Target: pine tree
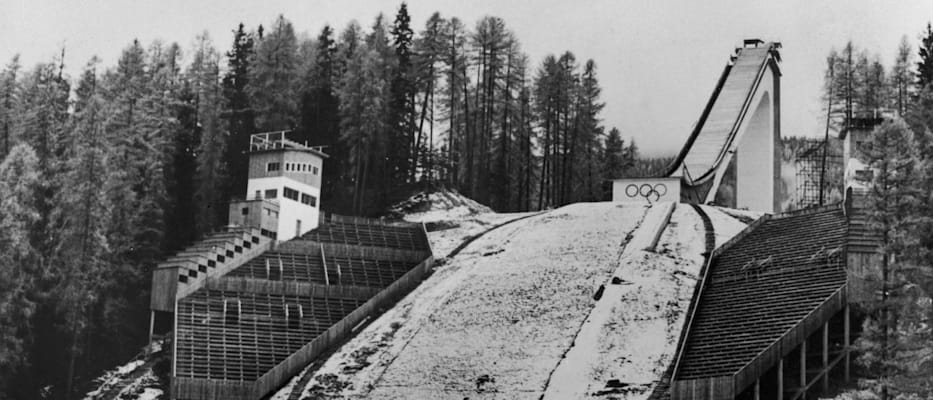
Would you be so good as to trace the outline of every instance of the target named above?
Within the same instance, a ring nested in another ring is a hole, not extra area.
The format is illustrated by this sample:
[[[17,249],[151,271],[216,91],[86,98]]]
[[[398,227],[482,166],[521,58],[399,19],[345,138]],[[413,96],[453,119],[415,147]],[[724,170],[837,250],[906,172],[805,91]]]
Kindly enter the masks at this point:
[[[920,195],[919,187],[916,183],[918,176],[913,149],[913,134],[903,120],[885,121],[872,132],[871,144],[865,153],[874,174],[867,202],[868,226],[880,239],[881,263],[877,281],[879,297],[867,305],[870,314],[865,323],[865,331],[856,344],[861,352],[858,361],[867,367],[877,379],[876,386],[883,400],[892,396],[892,381],[904,372],[904,366],[898,362],[898,328],[905,299],[910,299],[904,295],[905,282],[903,270],[909,261],[908,255],[914,252],[916,242],[908,234],[916,223],[915,218],[919,205]]]
[[[603,147],[602,163],[603,169],[603,180],[617,179],[624,176],[626,164],[625,155],[626,148],[620,132],[617,128],[613,127],[609,132]]]
[[[105,282],[106,258],[109,251],[106,238],[106,222],[110,205],[104,191],[109,177],[104,126],[107,117],[102,99],[98,92],[95,60],[91,62],[78,86],[80,96],[76,105],[75,123],[73,129],[73,145],[68,155],[64,186],[58,200],[61,205],[62,234],[61,253],[63,268],[58,274],[61,278],[57,285],[58,307],[63,316],[69,350],[65,394],[71,395],[79,356],[87,350],[79,340],[91,327],[91,311],[99,298],[105,296],[99,286]]]
[[[15,122],[16,105],[18,102],[20,87],[19,89],[18,75],[20,67],[19,60],[19,55],[15,55],[1,73],[0,71],[0,161],[9,153],[13,143],[13,130]]]
[[[244,25],[240,23],[234,34],[234,41],[232,49],[226,53],[227,61],[227,71],[223,79],[223,93],[226,106],[223,113],[224,118],[229,130],[227,137],[223,163],[228,174],[224,198],[227,199],[245,195],[247,187],[248,164],[247,153],[249,145],[249,136],[255,132],[255,114],[251,106],[248,92],[250,63],[254,53],[253,35],[245,31]]]
[[[226,219],[226,206],[225,188],[227,173],[224,163],[224,156],[226,148],[226,122],[221,115],[224,105],[222,89],[220,82],[219,55],[213,46],[206,31],[196,39],[197,45],[192,62],[187,72],[189,83],[195,95],[194,109],[199,141],[193,151],[195,162],[194,185],[194,199],[197,221],[197,231],[203,234],[216,230]]]
[[[20,144],[12,148],[0,167],[0,207],[3,211],[0,215],[0,397],[4,397],[13,388],[23,383],[14,381],[15,377],[27,362],[27,353],[31,331],[29,321],[35,307],[31,293],[34,289],[33,280],[37,278],[37,271],[29,266],[35,263],[36,250],[28,239],[35,225],[39,220],[39,212],[34,206],[35,191],[39,184],[38,157],[28,144]]]
[[[416,158],[417,146],[414,133],[415,126],[414,122],[415,116],[414,98],[415,94],[414,71],[412,61],[413,31],[410,26],[410,17],[407,10],[407,5],[403,2],[400,6],[390,32],[395,56],[390,86],[391,97],[388,112],[388,121],[389,137],[387,143],[389,147],[387,151],[390,173],[389,187],[394,188],[411,180],[414,173],[413,158]]]
[[[886,104],[891,97],[888,85],[888,80],[883,66],[877,56],[870,60],[865,53],[861,53],[858,58],[855,71],[856,83],[855,92],[857,109],[864,115],[873,115],[878,111],[884,108]]]
[[[417,86],[415,98],[419,92],[422,97],[419,106],[420,110],[417,124],[415,141],[416,145],[411,167],[413,180],[418,168],[422,168],[428,171],[423,178],[429,182],[435,178],[434,158],[437,156],[434,150],[434,124],[435,94],[440,73],[437,67],[443,56],[445,45],[443,34],[444,19],[436,11],[427,21],[424,29],[414,43],[413,80]],[[427,136],[424,132],[426,120],[429,124]]]
[[[325,26],[313,43],[314,48],[304,74],[301,102],[301,120],[299,137],[316,146],[325,146],[324,151],[331,156],[326,163],[327,172],[323,174],[322,191],[322,204],[343,203],[345,198],[339,184],[344,178],[343,164],[346,159],[346,152],[339,138],[339,125],[338,100],[335,94],[335,87],[339,68],[338,49],[331,26]]]
[[[580,183],[580,187],[574,187],[572,193],[578,196],[585,195],[585,197],[572,197],[570,201],[578,201],[583,200],[592,201],[601,200],[600,188],[601,182],[598,160],[598,156],[601,152],[601,137],[604,133],[599,116],[605,104],[600,101],[599,97],[601,93],[596,73],[596,66],[594,60],[588,60],[584,66],[581,78],[579,92],[579,111],[576,126],[579,131],[577,138],[581,150],[573,160],[572,166],[576,169],[574,182]]]
[[[298,107],[297,100],[298,44],[292,24],[281,15],[274,22],[271,29],[257,42],[255,54],[249,65],[249,79],[247,90],[250,96],[250,103],[256,112],[256,123],[259,128],[266,131],[279,130],[290,130],[296,128]]]
[[[381,14],[374,24],[373,31],[366,39],[365,45],[355,46],[352,58],[346,62],[337,92],[340,100],[341,138],[349,150],[348,165],[350,169],[353,196],[352,209],[355,214],[364,214],[385,201],[386,179],[380,179],[389,176],[386,161],[386,139],[388,132],[387,114],[389,107],[390,92],[389,75],[387,71],[392,52],[388,45]],[[381,199],[372,198],[371,194],[383,194]],[[372,172],[382,172],[382,176],[372,176]]]
[[[912,96],[913,90],[913,75],[910,70],[911,58],[911,48],[905,34],[902,38],[898,48],[894,66],[891,72],[891,79],[893,96],[892,103],[900,116],[906,116],[909,108],[909,100]]]
[[[443,41],[442,59],[443,71],[446,86],[443,91],[444,97],[440,103],[441,115],[439,119],[447,122],[447,130],[441,134],[446,135],[447,158],[450,164],[447,174],[447,183],[452,187],[462,188],[464,184],[461,173],[463,148],[465,141],[466,114],[464,110],[467,93],[466,89],[467,85],[466,33],[463,24],[454,16],[444,24],[441,40]]]
[[[933,82],[933,27],[929,22],[920,37],[921,42],[918,51],[919,60],[917,64],[917,87],[921,90]]]

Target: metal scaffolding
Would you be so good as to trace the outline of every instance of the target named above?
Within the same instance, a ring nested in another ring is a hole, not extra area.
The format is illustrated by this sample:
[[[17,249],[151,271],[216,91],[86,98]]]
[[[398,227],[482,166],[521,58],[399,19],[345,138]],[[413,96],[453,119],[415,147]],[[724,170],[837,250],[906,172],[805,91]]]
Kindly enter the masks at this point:
[[[798,209],[820,205],[822,199],[823,205],[828,202],[828,193],[833,186],[832,180],[836,178],[830,171],[838,169],[842,162],[842,155],[837,153],[831,145],[826,149],[824,164],[824,150],[825,142],[819,141],[797,153],[795,162],[796,166],[796,205]]]

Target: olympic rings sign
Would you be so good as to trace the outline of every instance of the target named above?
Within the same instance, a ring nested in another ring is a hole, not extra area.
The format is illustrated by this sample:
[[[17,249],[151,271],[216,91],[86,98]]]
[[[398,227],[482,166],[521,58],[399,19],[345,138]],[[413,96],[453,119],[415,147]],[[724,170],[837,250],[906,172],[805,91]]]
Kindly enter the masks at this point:
[[[653,185],[646,183],[639,185],[633,183],[626,186],[625,191],[626,196],[630,198],[643,197],[649,202],[655,202],[660,200],[660,198],[667,194],[668,189],[665,183],[658,183]]]

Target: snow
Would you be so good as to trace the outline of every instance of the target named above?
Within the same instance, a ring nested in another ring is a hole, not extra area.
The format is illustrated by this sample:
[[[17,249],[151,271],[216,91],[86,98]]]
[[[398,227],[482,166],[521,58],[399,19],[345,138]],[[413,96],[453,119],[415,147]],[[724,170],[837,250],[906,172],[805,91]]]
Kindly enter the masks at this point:
[[[406,221],[424,223],[428,230],[428,237],[436,258],[446,257],[466,240],[474,236],[482,233],[496,226],[510,221],[535,214],[536,213],[495,213],[488,207],[474,201],[453,191],[422,192],[392,207],[392,213],[401,214]]]
[[[163,395],[163,391],[161,389],[153,388],[145,388],[143,392],[135,399],[140,400],[154,400],[158,398]]]
[[[95,381],[100,383],[96,390],[86,393],[84,400],[92,400],[114,387],[130,374],[145,363],[145,360],[141,359],[136,359],[126,364],[119,366],[112,370],[106,371],[99,377]]]
[[[428,232],[428,238],[432,246],[433,251],[436,258],[446,257],[466,240],[474,236],[482,233],[498,225],[520,218],[536,214],[534,213],[508,213],[504,214],[490,213],[460,217],[453,215],[446,219],[442,213],[434,213],[428,216],[409,217],[405,218],[414,222],[424,222],[429,225],[432,221],[435,227],[442,227],[446,229],[433,229]]]
[[[614,268],[623,240],[636,226],[644,214],[644,207],[609,203],[584,203],[569,206],[509,224],[489,232],[465,248],[455,257],[441,264],[431,276],[410,294],[343,346],[318,369],[303,390],[302,397],[316,395],[350,398],[539,398],[550,374],[570,346],[574,336],[594,303],[593,294]],[[272,398],[285,400],[297,383],[297,376],[288,386]]]
[[[391,207],[392,212],[405,215],[407,219],[418,221],[432,221],[456,219],[461,219],[472,215],[493,213],[492,209],[454,191],[442,190],[431,192],[421,192]]]
[[[127,399],[140,399],[149,400],[157,398],[162,394],[161,384],[152,369],[155,357],[159,357],[163,347],[163,340],[157,340],[152,343],[148,353],[142,353],[136,356],[132,361],[105,372],[94,381],[98,384],[96,389],[85,394],[84,400],[96,400],[116,394],[116,398]]]
[[[745,229],[747,225],[734,217],[728,215],[718,208],[709,206],[701,206],[709,217],[714,227],[714,231],[716,239],[716,249],[740,232]],[[738,211],[734,210],[729,209],[729,211]]]
[[[596,305],[567,357],[556,371],[545,394],[544,399],[591,398],[646,399],[654,382],[660,377],[673,357],[697,276],[704,260],[705,238],[702,220],[693,209],[685,205],[677,205],[667,226],[661,224],[666,214],[656,205],[642,223],[631,242],[627,245],[618,262],[618,267],[612,275],[618,284],[607,283],[602,299]],[[655,251],[646,251],[638,238],[652,236],[660,229],[664,229]]]
[[[722,212],[727,215],[735,218],[746,224],[756,220],[766,214],[764,212],[747,210],[732,209],[730,208],[715,206],[715,209]]]

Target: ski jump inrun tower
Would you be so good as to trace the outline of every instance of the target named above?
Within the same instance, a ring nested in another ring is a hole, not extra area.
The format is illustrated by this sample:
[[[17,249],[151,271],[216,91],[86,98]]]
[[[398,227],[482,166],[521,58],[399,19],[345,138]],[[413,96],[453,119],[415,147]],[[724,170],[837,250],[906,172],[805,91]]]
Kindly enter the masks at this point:
[[[767,42],[757,39],[745,39],[742,47],[735,49],[723,71],[709,100],[689,137],[668,170],[656,177],[614,180],[613,201],[655,201],[664,200],[697,203],[713,203],[717,195],[729,197],[735,207],[774,213],[779,208],[780,198],[780,60],[780,42]],[[735,182],[732,190],[720,192],[729,168],[734,163]]]

